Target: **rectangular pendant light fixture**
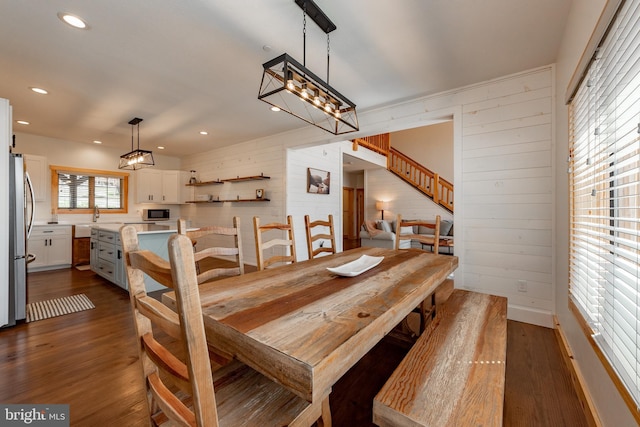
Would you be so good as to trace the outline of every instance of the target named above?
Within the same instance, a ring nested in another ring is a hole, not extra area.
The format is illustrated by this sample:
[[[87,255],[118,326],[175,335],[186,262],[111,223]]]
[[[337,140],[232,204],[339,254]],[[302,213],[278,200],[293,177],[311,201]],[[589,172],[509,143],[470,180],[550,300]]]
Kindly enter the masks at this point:
[[[131,149],[133,150],[120,156],[119,169],[137,170],[145,167],[149,167],[155,165],[153,155],[151,151],[140,149],[139,128],[139,123],[144,120],[140,118],[135,118],[128,122],[132,126]],[[133,146],[134,142],[133,127],[137,126],[138,133],[137,144],[137,149],[134,150]]]
[[[326,131],[337,135],[352,132],[359,130],[355,104],[328,84],[329,64],[329,57],[327,53],[327,83],[286,53],[285,53],[263,64],[264,69],[258,99],[263,101]],[[310,16],[326,34],[337,28],[312,0],[293,0],[304,10],[304,16]],[[302,33],[306,38],[306,30]]]

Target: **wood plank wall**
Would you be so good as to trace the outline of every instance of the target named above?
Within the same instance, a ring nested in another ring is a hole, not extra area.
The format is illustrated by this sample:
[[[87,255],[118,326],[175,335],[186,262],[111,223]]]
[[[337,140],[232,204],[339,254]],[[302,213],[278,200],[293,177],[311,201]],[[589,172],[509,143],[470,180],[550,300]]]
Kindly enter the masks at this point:
[[[539,69],[424,99],[419,105],[426,111],[461,108],[461,113],[455,117],[460,134],[454,138],[456,203],[454,225],[456,246],[455,253],[461,258],[455,285],[508,297],[511,318],[551,327],[554,307],[553,286],[553,167],[552,162],[553,130],[553,67]],[[451,218],[444,211],[425,201],[399,179],[385,170],[366,171],[364,184],[368,190],[365,204],[366,218],[380,218],[380,213],[375,210],[375,200],[392,200],[390,210],[385,212],[385,219],[399,213],[408,218],[442,215],[443,220]],[[525,281],[527,292],[518,292],[519,281]],[[407,116],[411,109],[405,106]]]
[[[243,253],[246,263],[255,265],[256,261],[253,227],[253,216],[260,216],[262,223],[285,222],[285,194],[284,183],[286,179],[285,150],[280,144],[274,145],[255,143],[242,144],[242,148],[230,147],[219,149],[189,157],[187,165],[182,168],[197,170],[198,179],[205,181],[263,174],[270,177],[270,180],[249,181],[198,187],[191,187],[198,194],[211,194],[222,199],[255,198],[255,189],[263,189],[268,202],[232,202],[184,205],[181,209],[181,216],[191,219],[192,225],[197,227],[211,225],[231,226],[233,216],[240,216]]]

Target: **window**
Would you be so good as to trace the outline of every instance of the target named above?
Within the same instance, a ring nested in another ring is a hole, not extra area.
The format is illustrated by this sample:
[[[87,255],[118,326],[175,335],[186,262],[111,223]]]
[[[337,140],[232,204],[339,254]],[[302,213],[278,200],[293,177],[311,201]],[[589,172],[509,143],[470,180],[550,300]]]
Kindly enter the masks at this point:
[[[92,213],[96,205],[102,212],[119,213],[127,213],[128,207],[128,173],[82,169],[58,166],[51,166],[52,184],[52,195],[58,195],[52,198],[52,210],[59,213]]]
[[[640,401],[640,249],[639,245],[640,221],[640,2],[625,1],[622,5],[590,62],[587,72],[570,102],[570,245],[570,303],[573,310],[583,322],[584,328],[597,351],[637,418]]]

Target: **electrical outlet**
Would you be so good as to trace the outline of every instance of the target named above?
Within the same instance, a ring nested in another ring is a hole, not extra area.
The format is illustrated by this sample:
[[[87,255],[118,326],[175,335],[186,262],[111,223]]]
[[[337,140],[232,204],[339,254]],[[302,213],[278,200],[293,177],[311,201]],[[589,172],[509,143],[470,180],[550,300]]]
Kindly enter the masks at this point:
[[[517,288],[518,292],[521,292],[526,293],[527,291],[527,281],[525,280],[518,280],[517,283]]]

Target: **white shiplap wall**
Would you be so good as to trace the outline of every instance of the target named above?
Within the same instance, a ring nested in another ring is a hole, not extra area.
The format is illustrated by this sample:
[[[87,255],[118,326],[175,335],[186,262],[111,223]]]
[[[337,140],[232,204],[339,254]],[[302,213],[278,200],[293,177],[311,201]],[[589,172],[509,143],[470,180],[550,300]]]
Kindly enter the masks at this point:
[[[454,117],[455,253],[461,260],[455,279],[455,286],[509,297],[509,318],[551,327],[554,308],[553,217],[554,179],[553,150],[554,106],[553,67],[549,66],[398,105],[383,111],[372,112],[367,121],[384,132],[425,125],[431,119]],[[391,206],[384,216],[391,218],[399,212],[405,217],[420,218],[438,215],[448,219],[447,212],[425,200],[414,190],[386,170],[366,170],[366,195],[365,208],[367,218],[380,218],[380,213],[375,208],[375,200],[390,200]],[[519,282],[526,284],[527,292],[518,292]]]
[[[462,124],[461,167],[462,191],[460,199],[464,206],[463,210],[465,265],[462,280],[465,287],[509,297],[509,317],[551,327],[554,308],[553,277],[553,164],[552,160],[554,91],[553,86],[553,68],[547,68],[510,79],[479,97],[472,97],[463,104]],[[526,286],[526,292],[519,291],[519,284]]]
[[[306,238],[304,222],[304,216],[309,215],[311,221],[318,220],[327,220],[329,213],[334,216],[334,229],[336,237],[336,247],[338,251],[342,251],[341,207],[342,190],[341,155],[340,144],[329,144],[321,146],[299,149],[288,149],[287,154],[287,181],[286,185],[287,201],[287,214],[293,216],[297,256],[299,261],[308,259],[308,251],[306,247]],[[307,193],[307,171],[308,167],[330,172],[330,194],[319,194]],[[328,229],[315,229],[314,233],[328,233]]]
[[[185,159],[185,169],[195,170],[199,180],[206,181],[264,174],[270,180],[250,181],[198,187],[192,188],[195,194],[210,194],[221,199],[254,198],[256,189],[264,189],[264,197],[271,200],[267,202],[233,202],[185,205],[181,210],[181,216],[190,220],[193,227],[212,225],[231,226],[233,216],[240,216],[243,253],[246,263],[255,265],[256,261],[253,225],[253,216],[259,216],[262,223],[283,222],[285,217],[285,150],[281,144],[267,144],[256,142],[242,144],[241,149],[237,146],[218,149]]]

